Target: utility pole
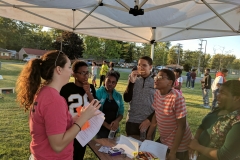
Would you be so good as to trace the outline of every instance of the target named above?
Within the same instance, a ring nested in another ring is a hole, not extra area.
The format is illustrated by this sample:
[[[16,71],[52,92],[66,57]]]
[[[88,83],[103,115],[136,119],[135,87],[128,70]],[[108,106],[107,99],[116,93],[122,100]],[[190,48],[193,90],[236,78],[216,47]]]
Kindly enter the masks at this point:
[[[207,44],[207,40],[203,40],[201,41],[205,41],[205,49],[203,63],[203,68],[204,69],[205,65],[205,61],[206,51]],[[202,71],[202,75],[204,72],[204,70],[203,70]]]
[[[178,46],[177,45],[178,49],[176,53],[178,54],[178,60],[177,63],[179,67],[180,54],[180,49],[182,46],[183,45],[179,43],[177,44]]]
[[[201,43],[199,44],[200,48],[198,48],[200,53],[199,55],[198,64],[198,69],[197,70],[199,76],[200,70],[200,64],[201,60],[202,50],[203,49],[202,46],[202,41],[204,41],[200,39]]]

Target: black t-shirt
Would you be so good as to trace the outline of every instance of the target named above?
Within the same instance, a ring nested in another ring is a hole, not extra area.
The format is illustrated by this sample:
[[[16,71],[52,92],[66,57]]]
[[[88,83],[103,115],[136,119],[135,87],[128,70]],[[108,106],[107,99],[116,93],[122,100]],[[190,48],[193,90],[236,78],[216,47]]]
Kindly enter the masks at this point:
[[[84,89],[83,88],[78,86],[71,82],[63,86],[60,92],[60,95],[64,97],[68,105],[69,111],[72,115],[76,115],[77,111],[76,110],[77,107],[82,106],[86,106],[90,103],[89,100],[89,99]],[[90,86],[90,91],[95,99],[96,99],[96,92],[94,87],[91,83]]]
[[[112,100],[106,99],[104,104],[103,105],[103,109],[102,111],[105,115],[105,120],[108,124],[112,124],[110,123],[115,120],[117,115],[118,110],[118,106],[114,99]]]

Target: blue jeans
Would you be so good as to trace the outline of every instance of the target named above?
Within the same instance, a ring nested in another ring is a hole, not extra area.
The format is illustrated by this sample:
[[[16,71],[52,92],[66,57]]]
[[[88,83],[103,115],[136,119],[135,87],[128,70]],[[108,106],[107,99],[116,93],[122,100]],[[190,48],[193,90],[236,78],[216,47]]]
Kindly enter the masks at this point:
[[[203,102],[204,105],[207,106],[209,105],[209,98],[208,94],[209,96],[209,91],[210,89],[203,88],[202,90]]]
[[[186,87],[190,87],[190,83],[191,79],[189,78],[187,78],[186,83]]]
[[[194,88],[195,80],[196,79],[191,79],[192,87],[193,88]]]
[[[217,95],[219,91],[219,89],[215,89],[217,90],[213,90],[212,93],[212,97],[213,101],[212,99],[212,105],[211,110],[212,110],[216,107],[217,99]]]

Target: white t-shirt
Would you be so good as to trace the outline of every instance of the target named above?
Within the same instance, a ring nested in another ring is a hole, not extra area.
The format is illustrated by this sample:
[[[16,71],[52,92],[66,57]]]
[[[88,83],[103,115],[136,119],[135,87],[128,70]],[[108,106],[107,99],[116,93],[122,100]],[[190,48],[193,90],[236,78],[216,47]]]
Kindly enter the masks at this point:
[[[93,75],[97,75],[97,66],[92,66],[92,73]]]
[[[221,76],[219,76],[215,78],[211,86],[211,89],[214,90],[218,89],[217,84],[220,83],[218,84],[223,84],[223,77]]]
[[[180,76],[177,80],[178,82],[183,83],[183,78],[181,77]]]

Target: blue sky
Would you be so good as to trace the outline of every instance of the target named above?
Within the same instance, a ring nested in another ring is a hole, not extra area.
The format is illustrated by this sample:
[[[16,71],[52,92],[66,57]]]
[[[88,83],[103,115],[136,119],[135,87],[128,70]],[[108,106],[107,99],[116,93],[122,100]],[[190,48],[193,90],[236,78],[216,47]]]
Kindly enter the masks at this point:
[[[216,53],[233,54],[234,55],[238,58],[240,58],[240,36],[230,36],[226,37],[208,38],[202,39],[207,41],[206,53],[208,53],[212,55],[214,55],[214,48]],[[176,41],[172,41],[171,44],[173,46],[177,44],[177,43],[181,43],[183,47],[183,50],[193,50],[191,51],[199,50],[200,46],[199,47],[200,40],[198,39],[194,39],[192,40]],[[202,50],[204,53],[205,49],[205,43],[203,40]]]

